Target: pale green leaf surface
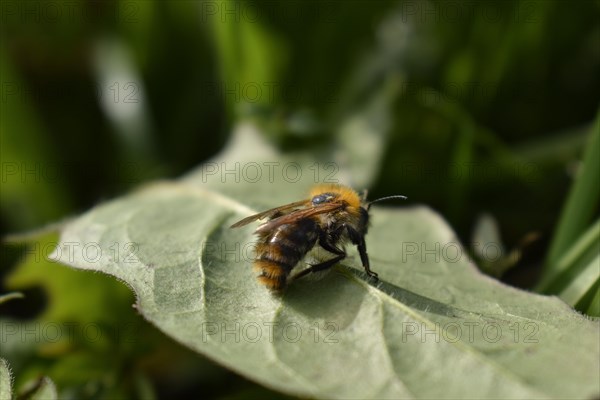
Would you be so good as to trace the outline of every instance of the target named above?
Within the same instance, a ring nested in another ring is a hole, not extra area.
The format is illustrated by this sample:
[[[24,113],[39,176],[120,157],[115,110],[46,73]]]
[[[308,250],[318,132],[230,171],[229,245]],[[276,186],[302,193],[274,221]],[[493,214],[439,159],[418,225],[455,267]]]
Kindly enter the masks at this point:
[[[118,200],[97,207],[71,223],[62,232],[60,248],[67,243],[98,243],[103,254],[92,262],[80,252],[56,251],[59,261],[78,268],[109,273],[129,284],[137,295],[137,307],[147,319],[177,341],[258,382],[286,393],[319,398],[532,398],[593,397],[599,395],[599,324],[574,312],[559,299],[526,293],[503,285],[479,273],[466,256],[452,231],[439,216],[423,206],[401,210],[374,209],[372,225],[367,241],[373,267],[382,280],[378,283],[366,281],[353,248],[349,260],[320,279],[305,279],[294,283],[281,298],[275,297],[257,282],[251,267],[252,226],[231,231],[227,226],[255,211],[235,200],[258,199],[260,193],[253,193],[246,184],[232,190],[236,199],[192,183],[158,183]],[[116,255],[110,249],[115,244],[133,243],[132,252]],[[285,195],[274,193],[266,202],[275,202]]]
[[[4,359],[0,358],[0,400],[6,400],[11,399],[12,395],[12,391],[11,386],[12,381],[10,371],[7,363]]]

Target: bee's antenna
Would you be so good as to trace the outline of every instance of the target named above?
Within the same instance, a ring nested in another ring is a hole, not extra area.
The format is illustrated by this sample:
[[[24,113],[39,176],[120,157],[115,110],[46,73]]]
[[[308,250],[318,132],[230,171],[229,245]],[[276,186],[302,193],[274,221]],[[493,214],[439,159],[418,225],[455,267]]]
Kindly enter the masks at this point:
[[[392,195],[394,196],[389,196],[377,199],[372,201],[368,203],[367,208],[367,210],[369,210],[372,204],[376,202],[392,199],[396,198],[399,199],[407,199],[407,197],[402,195]]]

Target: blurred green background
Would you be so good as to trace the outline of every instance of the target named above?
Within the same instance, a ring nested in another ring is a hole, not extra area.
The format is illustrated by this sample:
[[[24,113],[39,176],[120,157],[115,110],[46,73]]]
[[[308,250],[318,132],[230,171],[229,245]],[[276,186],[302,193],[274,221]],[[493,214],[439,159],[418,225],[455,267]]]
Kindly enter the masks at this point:
[[[1,222],[1,235],[28,231],[79,213],[152,179],[178,177],[218,153],[239,121],[253,121],[281,152],[343,148],[345,137],[338,128],[358,113],[367,113],[380,144],[370,198],[400,193],[441,212],[465,244],[485,237],[501,242],[511,256],[490,264],[482,259],[479,267],[513,285],[558,294],[584,270],[597,252],[598,236],[591,223],[598,218],[598,171],[581,171],[584,156],[588,165],[597,165],[599,140],[596,120],[600,97],[600,3],[596,1],[324,1],[3,1],[1,5]],[[258,394],[276,396],[184,350],[155,332],[130,349],[114,369],[134,366],[124,379],[100,379],[95,387],[84,386],[96,373],[56,380],[58,387],[72,387],[72,393],[110,397],[111,390],[133,397],[149,391],[159,396],[202,392],[214,397],[247,398]],[[44,278],[21,280],[26,298],[1,305],[0,312],[17,320],[32,320],[61,300],[64,307],[76,301],[60,290],[50,290]],[[62,349],[53,359],[32,346],[15,373],[30,377],[58,366]],[[595,274],[570,304],[597,316],[598,278]],[[14,270],[22,249],[3,247],[0,294],[15,288],[4,281]],[[553,268],[553,261],[576,242],[584,247],[564,269]],[[127,308],[133,299],[123,286],[106,278],[106,290],[118,292]],[[101,357],[98,349],[86,350],[89,358]],[[121,321],[138,318],[132,310],[128,311]],[[159,354],[149,362],[146,353]]]

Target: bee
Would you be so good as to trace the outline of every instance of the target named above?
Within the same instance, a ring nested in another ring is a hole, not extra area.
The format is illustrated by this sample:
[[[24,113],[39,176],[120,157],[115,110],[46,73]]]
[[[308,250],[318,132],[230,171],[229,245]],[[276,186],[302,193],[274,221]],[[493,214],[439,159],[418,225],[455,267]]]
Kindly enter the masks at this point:
[[[369,208],[373,202],[395,198],[407,199],[400,195],[381,198],[371,202],[366,202],[366,190],[362,196],[349,187],[336,184],[322,184],[311,189],[309,198],[265,211],[245,218],[232,225],[230,228],[238,228],[258,220],[266,220],[253,232],[258,236],[254,269],[259,273],[258,280],[273,292],[280,293],[287,287],[288,281],[292,281],[311,273],[326,270],[347,257],[344,247],[345,243],[350,242],[357,247],[363,267],[369,277],[377,279],[378,275],[371,270],[365,242],[365,238],[369,223]],[[316,244],[334,256],[332,258],[304,269],[290,279],[290,273]]]

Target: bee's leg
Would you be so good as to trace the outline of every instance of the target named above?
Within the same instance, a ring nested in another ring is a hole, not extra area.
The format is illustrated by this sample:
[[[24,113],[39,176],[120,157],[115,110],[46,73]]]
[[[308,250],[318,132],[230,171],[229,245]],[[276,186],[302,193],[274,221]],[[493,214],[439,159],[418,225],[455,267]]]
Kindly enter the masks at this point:
[[[369,277],[373,277],[377,280],[378,278],[378,274],[374,272],[370,269],[370,265],[368,255],[366,250],[366,246],[365,242],[364,237],[360,237],[356,244],[358,249],[363,267]]]
[[[331,259],[321,263],[313,265],[299,272],[299,273],[292,277],[292,281],[298,279],[310,273],[315,272],[322,271],[332,267],[334,265],[346,257],[345,252]]]
[[[361,259],[362,265],[365,271],[368,276],[373,278],[378,279],[378,274],[374,272],[370,269],[370,264],[366,248],[365,237],[355,230],[348,227],[347,228],[348,235],[352,242],[352,243],[356,245]]]

